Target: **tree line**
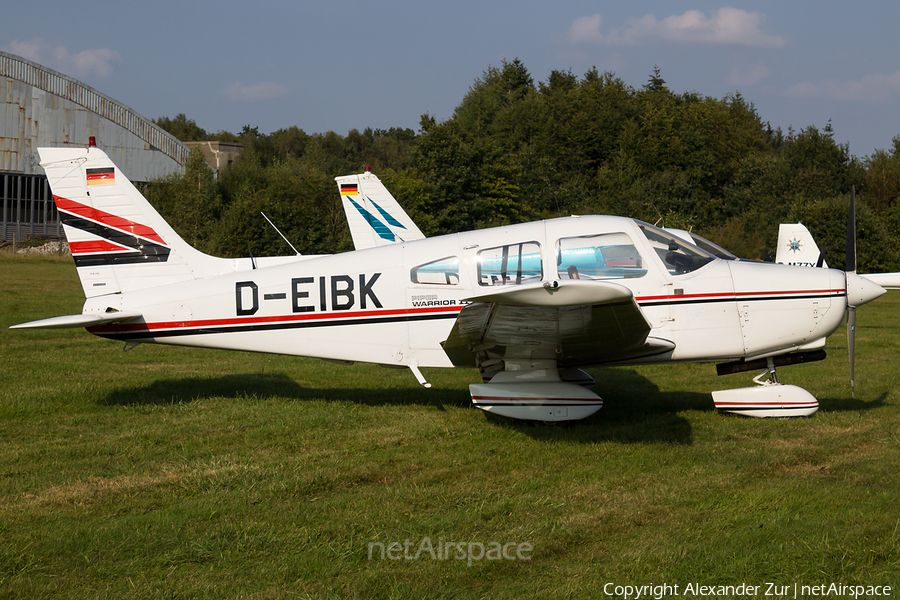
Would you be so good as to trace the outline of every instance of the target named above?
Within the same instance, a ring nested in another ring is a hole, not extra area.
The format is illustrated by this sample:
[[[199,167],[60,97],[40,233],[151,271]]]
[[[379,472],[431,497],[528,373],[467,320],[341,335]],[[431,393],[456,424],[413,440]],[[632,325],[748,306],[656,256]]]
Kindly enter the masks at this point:
[[[154,121],[183,141],[218,140],[245,144],[245,155],[216,176],[207,168],[199,151],[192,152],[184,172],[149,184],[146,195],[191,245],[220,256],[289,254],[290,249],[259,213],[264,211],[302,253],[334,253],[353,249],[333,177],[372,168],[427,236],[574,214],[613,214],[695,231],[748,259],[774,254],[779,223],[801,221],[811,230],[830,265],[843,265],[849,192],[856,189],[860,272],[900,271],[900,136],[895,137],[891,148],[861,159],[850,154],[848,145],[836,143],[830,122],[821,129],[811,124],[800,130],[772,128],[738,92],[717,100],[694,92],[672,93],[656,68],[642,88],[634,88],[613,74],[592,69],[579,78],[570,71],[553,71],[545,82],[536,82],[518,58],[487,69],[473,84],[449,118],[440,122],[428,114],[421,116],[419,132],[398,128],[315,134],[291,126],[266,135],[247,125],[238,133],[205,131],[184,115]]]

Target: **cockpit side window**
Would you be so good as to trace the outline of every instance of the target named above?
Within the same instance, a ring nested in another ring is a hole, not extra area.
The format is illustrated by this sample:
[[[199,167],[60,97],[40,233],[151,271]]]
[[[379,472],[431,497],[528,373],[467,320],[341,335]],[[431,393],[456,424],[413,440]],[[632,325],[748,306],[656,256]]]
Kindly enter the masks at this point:
[[[714,256],[706,251],[692,244],[686,243],[675,236],[661,229],[643,222],[637,221],[638,225],[665,266],[670,274],[676,275],[690,273],[715,260]]]
[[[411,282],[417,284],[442,285],[455,285],[459,283],[459,261],[457,256],[450,256],[423,264],[412,268],[410,272]]]
[[[643,277],[647,272],[641,256],[628,235],[623,232],[568,238],[561,238],[557,244],[557,263],[558,277],[564,279],[589,279],[589,280]]]
[[[509,285],[541,280],[543,276],[540,243],[531,241],[482,250],[477,254],[478,283],[482,286]]]

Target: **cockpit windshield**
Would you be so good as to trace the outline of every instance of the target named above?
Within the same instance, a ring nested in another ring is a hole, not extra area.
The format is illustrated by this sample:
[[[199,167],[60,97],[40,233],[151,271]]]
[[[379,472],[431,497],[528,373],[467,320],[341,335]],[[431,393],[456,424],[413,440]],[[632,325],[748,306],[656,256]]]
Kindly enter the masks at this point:
[[[739,260],[737,256],[711,241],[692,232],[688,234],[693,240],[695,245],[720,258],[727,260]]]
[[[699,247],[685,242],[674,235],[645,222],[637,221],[639,227],[651,245],[670,273],[674,275],[689,273],[702,267],[715,259],[713,255]]]

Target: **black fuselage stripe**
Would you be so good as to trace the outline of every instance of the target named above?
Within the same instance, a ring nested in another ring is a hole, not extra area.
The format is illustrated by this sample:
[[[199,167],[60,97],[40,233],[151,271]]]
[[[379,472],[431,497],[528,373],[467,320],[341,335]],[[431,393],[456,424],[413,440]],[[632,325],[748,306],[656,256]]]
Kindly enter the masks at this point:
[[[744,297],[740,296],[720,298],[714,298],[679,300],[676,299],[644,302],[638,301],[639,307],[677,306],[698,304],[699,305],[705,304],[747,302],[772,301],[835,298],[844,297],[845,293],[836,292],[829,293],[806,295],[792,295],[772,297],[773,296],[752,296]]]
[[[86,267],[112,265],[133,264],[147,263],[166,262],[168,258],[168,254],[163,255],[159,254],[151,255],[147,255],[139,253],[99,253],[101,254],[79,255],[73,255],[76,267]]]
[[[456,318],[455,312],[448,314],[424,315],[405,315],[377,318],[362,318],[284,323],[238,325],[215,327],[207,327],[187,328],[152,331],[107,332],[95,333],[101,337],[119,340],[132,340],[232,333],[244,333],[312,328],[396,323],[426,321]]]

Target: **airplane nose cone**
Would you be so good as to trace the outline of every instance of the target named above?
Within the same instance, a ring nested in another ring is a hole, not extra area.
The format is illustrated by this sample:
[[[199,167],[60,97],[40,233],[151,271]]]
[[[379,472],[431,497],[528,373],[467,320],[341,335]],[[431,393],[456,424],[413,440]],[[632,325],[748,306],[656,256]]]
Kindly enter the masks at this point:
[[[846,274],[846,281],[847,301],[849,306],[853,307],[857,307],[867,303],[877,298],[887,291],[879,285],[871,281],[852,272]]]

